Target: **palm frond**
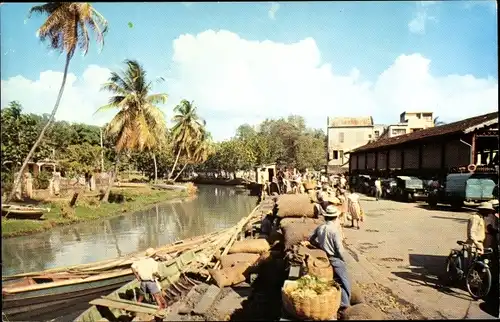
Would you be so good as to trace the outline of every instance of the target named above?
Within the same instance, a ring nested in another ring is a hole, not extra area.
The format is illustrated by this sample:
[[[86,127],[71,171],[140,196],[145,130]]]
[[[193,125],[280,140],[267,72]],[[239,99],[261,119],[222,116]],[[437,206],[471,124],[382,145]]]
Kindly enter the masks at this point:
[[[168,96],[167,94],[162,93],[160,94],[156,94],[150,95],[146,97],[146,101],[151,104],[164,104],[167,102]]]

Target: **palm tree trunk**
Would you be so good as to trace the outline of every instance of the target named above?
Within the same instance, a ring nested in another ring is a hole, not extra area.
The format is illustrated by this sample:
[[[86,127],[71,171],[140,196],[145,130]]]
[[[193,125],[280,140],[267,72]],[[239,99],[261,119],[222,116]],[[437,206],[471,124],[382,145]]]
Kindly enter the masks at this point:
[[[28,163],[31,159],[42,140],[46,131],[53,121],[61,100],[65,85],[66,82],[69,65],[71,59],[71,55],[69,53],[66,55],[66,59],[64,71],[62,83],[57,97],[56,102],[50,116],[46,124],[40,133],[38,137],[33,146],[26,157],[22,165],[20,170],[15,178],[13,186],[9,196],[6,202],[10,202],[13,198],[16,190],[21,181],[22,175],[26,168]]]
[[[174,179],[173,181],[175,182],[184,170],[188,164],[189,163],[186,163]]]
[[[157,164],[155,153],[153,153],[153,157],[154,169],[154,183],[157,184],[158,175]]]
[[[117,153],[115,158],[115,162],[113,171],[110,177],[108,182],[108,186],[106,191],[101,201],[106,202],[108,201],[111,189],[114,183],[118,169],[119,161],[119,153]]]
[[[174,164],[170,173],[169,172],[168,180],[170,180],[171,176],[172,176],[177,164],[180,154],[181,150],[179,148]]]

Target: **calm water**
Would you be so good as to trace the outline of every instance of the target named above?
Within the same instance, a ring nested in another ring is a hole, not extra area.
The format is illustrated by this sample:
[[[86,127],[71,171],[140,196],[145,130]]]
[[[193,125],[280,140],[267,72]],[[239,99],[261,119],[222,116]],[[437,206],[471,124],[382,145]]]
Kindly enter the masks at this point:
[[[86,263],[113,258],[149,248],[167,244],[177,240],[207,233],[234,225],[255,207],[257,199],[245,193],[241,194],[235,192],[234,188],[221,186],[199,186],[199,194],[197,198],[190,201],[161,204],[145,210],[105,220],[90,222],[69,227],[58,227],[46,232],[33,235],[6,239],[2,241],[2,275],[8,275],[25,272],[38,271],[50,268]]]

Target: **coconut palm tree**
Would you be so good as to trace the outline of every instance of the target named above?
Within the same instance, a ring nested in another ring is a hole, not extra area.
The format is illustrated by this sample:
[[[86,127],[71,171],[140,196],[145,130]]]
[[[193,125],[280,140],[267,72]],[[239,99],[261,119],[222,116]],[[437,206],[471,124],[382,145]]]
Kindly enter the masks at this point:
[[[440,126],[446,124],[445,122],[439,120],[439,117],[435,117],[437,118],[434,118],[434,126]]]
[[[191,144],[201,138],[204,130],[205,121],[197,115],[196,108],[193,103],[183,99],[173,110],[177,113],[173,119],[176,123],[171,130],[176,156],[171,172],[169,174],[168,179],[169,181],[177,165],[181,152],[188,156],[188,151]]]
[[[210,135],[207,131],[203,130],[200,139],[196,140],[197,141],[192,141],[187,151],[187,159],[183,167],[174,179],[175,182],[181,174],[185,169],[187,165],[192,164],[200,164],[205,162],[209,157],[209,156],[213,154],[214,150]]]
[[[66,59],[61,86],[54,107],[46,124],[43,128],[33,146],[26,157],[15,179],[13,188],[9,196],[8,201],[13,199],[16,189],[20,182],[22,174],[43,138],[46,131],[53,121],[58,108],[64,90],[70,61],[76,50],[78,45],[85,56],[87,54],[90,43],[89,32],[89,28],[92,30],[101,49],[104,47],[104,36],[107,31],[108,24],[104,17],[92,7],[89,3],[67,2],[50,2],[45,4],[32,7],[29,11],[28,18],[34,13],[48,15],[47,19],[37,31],[37,35],[41,41],[48,41],[50,48],[66,54]]]
[[[124,150],[129,151],[142,151],[146,149],[150,150],[163,143],[162,137],[165,138],[166,124],[164,114],[156,104],[162,104],[166,103],[168,95],[164,93],[156,94],[150,94],[152,82],[146,82],[146,72],[142,66],[135,60],[125,60],[124,62],[128,68],[120,73],[112,72],[108,82],[102,85],[102,89],[110,92],[114,94],[109,100],[109,104],[101,107],[97,111],[102,111],[110,109],[118,109],[119,111],[110,122],[106,128],[106,135],[116,136],[115,147],[116,157],[113,171],[110,177],[108,187],[102,199],[103,201],[107,201],[118,170],[119,156]]]

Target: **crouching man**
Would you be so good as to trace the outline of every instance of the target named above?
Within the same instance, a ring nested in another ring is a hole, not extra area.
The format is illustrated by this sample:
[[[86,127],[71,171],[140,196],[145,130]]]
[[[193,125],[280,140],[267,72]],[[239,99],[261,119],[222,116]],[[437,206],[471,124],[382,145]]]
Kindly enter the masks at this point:
[[[310,237],[308,242],[304,242],[303,245],[309,243],[321,249],[327,253],[330,263],[334,270],[334,277],[341,287],[341,303],[339,311],[341,313],[350,306],[351,287],[347,272],[347,267],[345,263],[343,255],[344,249],[342,242],[342,235],[339,229],[340,225],[336,222],[340,214],[339,210],[333,205],[329,205],[324,213],[325,223],[318,226]]]
[[[146,249],[146,257],[134,262],[131,267],[132,270],[137,279],[140,281],[140,287],[143,294],[139,295],[138,302],[141,303],[144,299],[144,294],[149,293],[153,296],[160,309],[166,308],[166,302],[162,294],[159,284],[156,279],[160,277],[158,270],[158,264],[153,258],[156,252],[153,248]]]

